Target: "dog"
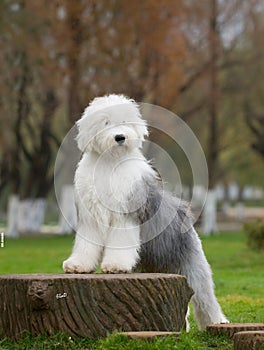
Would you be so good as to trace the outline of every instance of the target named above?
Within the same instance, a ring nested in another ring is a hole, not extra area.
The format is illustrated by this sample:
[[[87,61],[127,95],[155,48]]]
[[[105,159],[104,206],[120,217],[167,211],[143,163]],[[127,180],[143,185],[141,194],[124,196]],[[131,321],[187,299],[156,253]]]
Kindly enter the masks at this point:
[[[174,273],[184,275],[194,292],[192,299],[194,314],[200,329],[204,329],[210,323],[228,323],[215,296],[211,269],[204,254],[200,240],[193,226],[188,205],[165,189],[159,176],[141,151],[143,141],[148,135],[147,123],[142,118],[138,104],[133,100],[121,95],[112,94],[94,99],[85,110],[80,120],[77,121],[78,134],[76,139],[79,148],[83,154],[75,172],[75,197],[78,215],[78,227],[72,254],[63,264],[63,268],[66,273],[93,273],[100,265],[103,273],[127,273],[132,271],[147,272]]]

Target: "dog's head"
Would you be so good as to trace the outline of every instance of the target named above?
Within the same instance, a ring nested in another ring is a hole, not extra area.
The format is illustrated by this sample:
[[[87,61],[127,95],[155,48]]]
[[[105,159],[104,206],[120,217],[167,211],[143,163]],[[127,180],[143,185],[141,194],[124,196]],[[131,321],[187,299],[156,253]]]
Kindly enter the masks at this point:
[[[107,95],[109,96],[99,97],[94,99],[85,110],[80,120],[77,121],[78,132],[77,141],[79,149],[83,152],[87,152],[94,151],[100,154],[109,151],[117,154],[131,151],[132,149],[141,147],[144,137],[148,135],[148,132],[145,121],[141,119],[141,114],[138,106],[135,101],[122,95]]]

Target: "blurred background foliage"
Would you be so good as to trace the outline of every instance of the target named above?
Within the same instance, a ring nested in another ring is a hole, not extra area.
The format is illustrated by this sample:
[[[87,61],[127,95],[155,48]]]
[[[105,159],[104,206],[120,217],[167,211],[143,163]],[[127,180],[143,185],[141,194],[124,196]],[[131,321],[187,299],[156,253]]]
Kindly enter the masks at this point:
[[[219,181],[225,184],[235,180],[239,186],[256,185],[263,187],[264,161],[264,4],[262,0],[159,0],[132,1],[124,0],[56,0],[52,1],[18,0],[1,0],[0,5],[0,122],[0,192],[2,208],[6,208],[8,195],[17,194],[21,198],[45,198],[53,193],[53,167],[57,151],[64,136],[81,114],[88,102],[96,96],[111,93],[122,93],[138,101],[160,105],[179,115],[192,129],[201,143],[206,154],[209,170],[209,187],[213,189]],[[161,139],[173,154],[176,149],[167,138],[153,132],[152,139]]]

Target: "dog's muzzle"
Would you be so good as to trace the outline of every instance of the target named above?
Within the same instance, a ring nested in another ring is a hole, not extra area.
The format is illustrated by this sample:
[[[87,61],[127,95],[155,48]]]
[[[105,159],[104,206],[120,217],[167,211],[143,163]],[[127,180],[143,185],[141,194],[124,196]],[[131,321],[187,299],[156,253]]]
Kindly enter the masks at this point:
[[[122,134],[117,134],[119,135],[115,135],[115,141],[120,145],[122,145],[125,141],[125,136]]]

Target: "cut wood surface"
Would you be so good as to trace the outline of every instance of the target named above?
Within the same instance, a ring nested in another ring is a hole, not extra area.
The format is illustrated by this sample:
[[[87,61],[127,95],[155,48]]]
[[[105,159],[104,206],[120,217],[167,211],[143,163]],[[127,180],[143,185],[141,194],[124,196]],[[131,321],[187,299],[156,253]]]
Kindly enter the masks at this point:
[[[119,333],[119,334],[127,337],[133,339],[138,339],[151,340],[155,338],[164,338],[169,336],[178,337],[179,337],[181,333],[179,332],[174,332],[156,331],[143,331],[141,332],[125,332]]]
[[[116,331],[180,331],[185,325],[185,319],[188,303],[193,293],[186,281],[185,277],[173,274],[61,274],[55,275],[47,274],[9,275],[0,275],[0,328],[1,336],[17,339],[23,335],[24,329],[34,336],[41,334],[49,335],[59,332],[64,332],[72,336],[85,336],[91,338],[106,336],[108,332]]]

